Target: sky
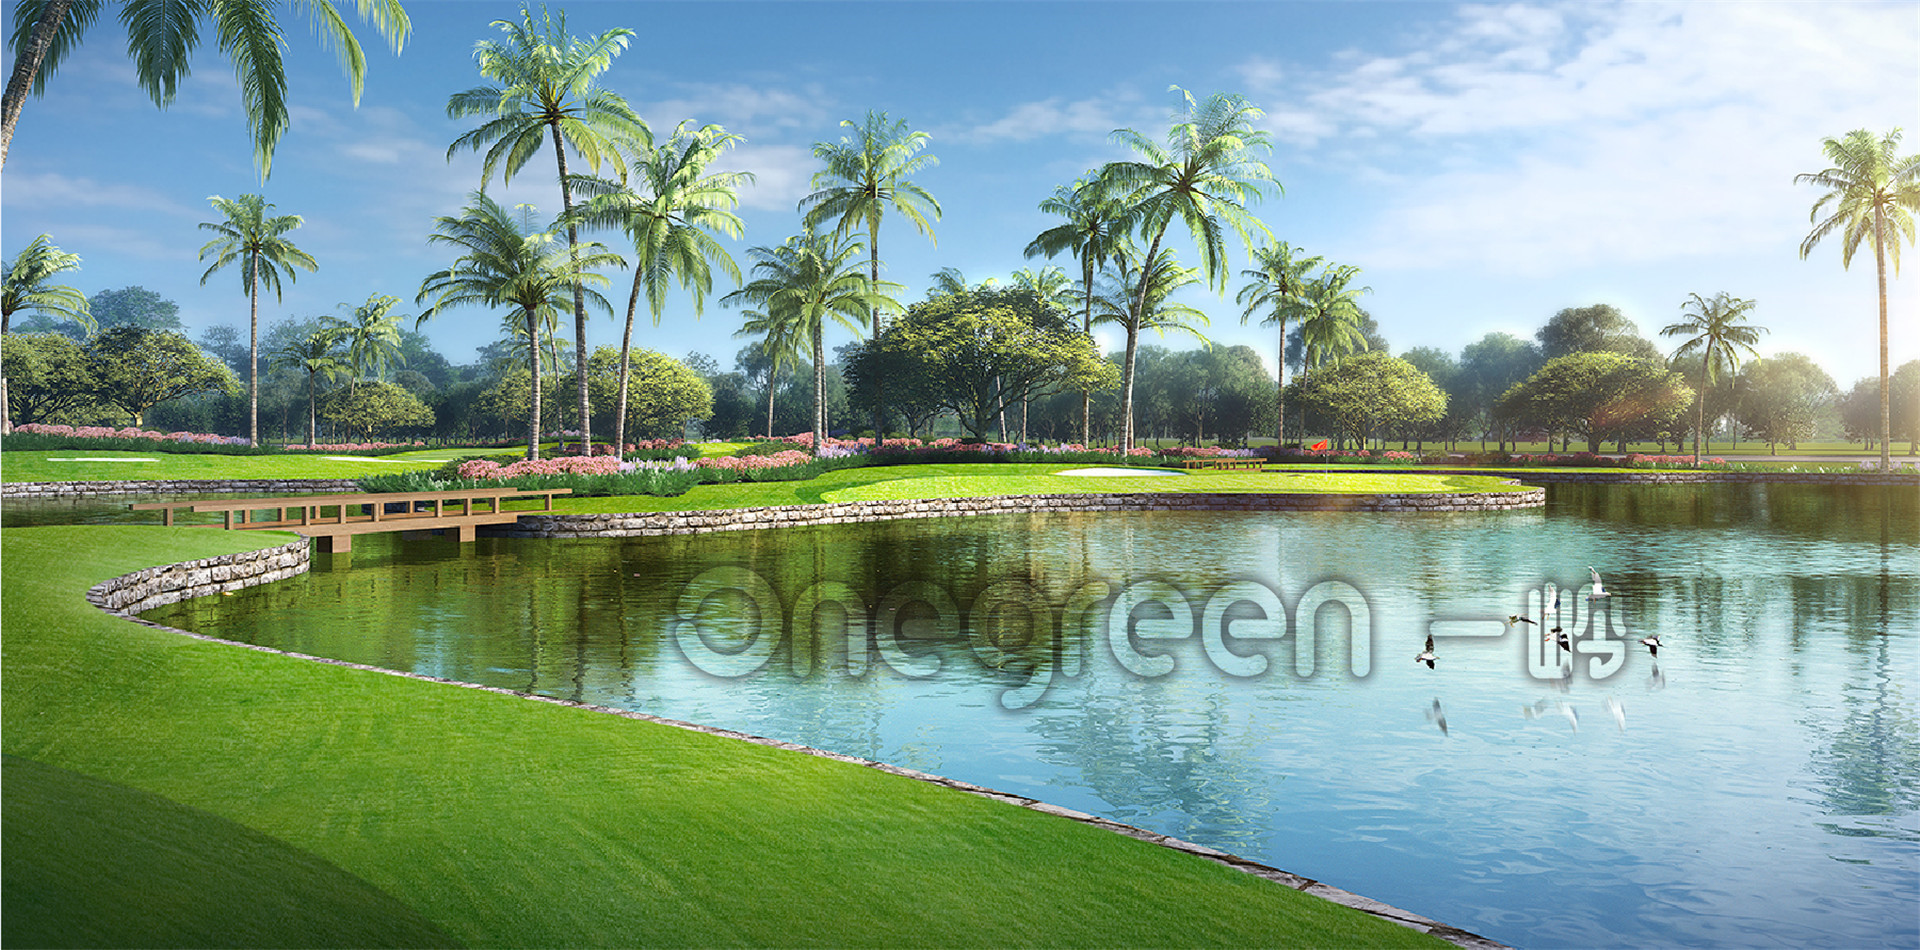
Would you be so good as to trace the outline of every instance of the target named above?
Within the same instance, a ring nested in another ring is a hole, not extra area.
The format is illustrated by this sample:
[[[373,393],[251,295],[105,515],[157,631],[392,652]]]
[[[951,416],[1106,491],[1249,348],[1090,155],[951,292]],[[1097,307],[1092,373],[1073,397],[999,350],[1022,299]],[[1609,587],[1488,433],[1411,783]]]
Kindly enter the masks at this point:
[[[1363,299],[1396,354],[1420,345],[1453,352],[1493,331],[1529,337],[1559,309],[1605,303],[1619,308],[1655,343],[1692,293],[1753,298],[1763,354],[1807,353],[1844,387],[1878,371],[1876,286],[1870,247],[1844,269],[1837,237],[1799,258],[1819,189],[1793,178],[1828,166],[1820,142],[1855,129],[1909,129],[1902,153],[1920,152],[1920,3],[1765,2],[1514,4],[1393,3],[626,2],[578,0],[563,7],[573,35],[636,31],[600,83],[625,97],[660,135],[687,118],[744,136],[725,164],[757,176],[741,196],[744,238],[726,243],[745,269],[749,246],[776,246],[800,229],[796,203],[811,190],[813,143],[838,141],[841,122],[878,109],[927,133],[938,163],[915,178],[942,206],[932,240],[891,214],[880,232],[884,275],[921,300],[933,271],[955,266],[972,281],[1046,263],[1022,256],[1032,237],[1059,222],[1036,208],[1055,189],[1105,162],[1133,157],[1110,133],[1124,127],[1162,141],[1183,90],[1239,93],[1261,108],[1279,187],[1252,208],[1279,240],[1362,271]],[[474,121],[445,117],[448,95],[481,83],[472,50],[521,6],[492,0],[409,0],[412,34],[397,57],[369,26],[357,27],[369,64],[358,108],[337,62],[296,14],[286,21],[292,126],[261,182],[232,70],[209,35],[170,109],[158,110],[135,83],[119,20],[104,14],[40,97],[28,100],[0,180],[0,247],[9,258],[42,232],[84,262],[66,281],[88,293],[138,284],[176,301],[191,334],[220,323],[246,329],[247,305],[236,266],[202,279],[210,197],[258,193],[305,223],[289,237],[320,263],[262,302],[262,321],[342,313],[378,292],[401,297],[410,316],[423,278],[452,262],[446,248],[427,244],[435,216],[457,214],[481,181],[479,156],[447,149]],[[742,317],[716,300],[730,288],[722,277],[702,316],[677,292],[657,329],[641,311],[635,342],[677,356],[699,350],[731,367]],[[1253,345],[1272,366],[1275,331],[1244,322],[1233,300],[1249,255],[1234,241],[1226,293],[1188,292],[1215,343]],[[421,328],[457,364],[500,336],[500,314],[470,308],[439,314]],[[1904,275],[1889,278],[1893,365],[1920,356],[1920,306],[1910,245]],[[550,151],[488,194],[551,215],[561,205]],[[619,319],[593,316],[589,344],[618,344]],[[631,272],[613,274],[609,297],[623,308]],[[1188,349],[1188,336],[1144,341]],[[619,251],[620,233],[597,235]],[[854,338],[834,329],[829,347]]]

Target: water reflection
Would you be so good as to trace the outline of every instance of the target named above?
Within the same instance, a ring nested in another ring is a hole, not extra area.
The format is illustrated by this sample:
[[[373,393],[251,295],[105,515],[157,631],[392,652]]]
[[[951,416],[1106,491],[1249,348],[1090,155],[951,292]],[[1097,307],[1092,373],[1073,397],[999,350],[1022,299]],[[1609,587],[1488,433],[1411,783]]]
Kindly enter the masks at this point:
[[[309,652],[723,725],[1005,788],[1252,856],[1519,944],[1751,943],[1763,937],[1807,946],[1920,943],[1920,708],[1910,674],[1920,662],[1920,499],[1894,490],[1831,491],[1783,486],[1554,488],[1547,509],[1494,515],[1069,515],[1011,516],[624,541],[358,542],[351,567],[148,615],[164,623]],[[1499,619],[1585,588],[1591,563],[1614,595],[1598,603],[1561,597],[1571,654]],[[1408,662],[1438,620],[1460,625],[1434,670]],[[1337,583],[1356,591],[1358,603],[1315,595]],[[701,669],[707,661],[756,671],[723,677]],[[1635,641],[1651,632],[1663,638],[1657,660]]]

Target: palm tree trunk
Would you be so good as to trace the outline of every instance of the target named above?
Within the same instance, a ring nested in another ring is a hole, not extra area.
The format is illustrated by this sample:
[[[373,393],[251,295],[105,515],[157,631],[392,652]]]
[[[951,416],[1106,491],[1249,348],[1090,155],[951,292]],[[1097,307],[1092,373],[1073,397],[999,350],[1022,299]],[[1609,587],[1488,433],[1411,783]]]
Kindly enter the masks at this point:
[[[317,448],[317,402],[315,388],[314,372],[309,369],[309,450]]]
[[[815,329],[812,336],[814,390],[813,397],[813,443],[814,455],[818,458],[823,450],[827,435],[827,425],[824,392],[824,346],[821,331],[823,326]],[[879,448],[883,441],[883,437],[876,433],[875,448]]]
[[[1703,430],[1703,413],[1705,389],[1705,382],[1703,378],[1703,388],[1697,396],[1696,405],[1696,422],[1694,436],[1694,464],[1697,469],[1701,463],[1701,442]],[[1705,373],[1705,367],[1703,363],[1703,377]]]
[[[249,445],[258,446],[258,400],[259,378],[258,343],[258,320],[259,250],[252,253],[249,291],[250,299],[250,349],[249,366],[250,372],[249,395]]]
[[[541,393],[542,387],[539,347],[535,313],[531,308],[526,308],[528,330],[531,383],[528,460],[539,460],[540,422],[542,403]]]
[[[1885,271],[1884,236],[1884,223],[1882,206],[1875,202],[1875,246],[1879,312],[1880,398],[1880,466],[1882,472],[1891,472],[1890,453],[1890,386],[1887,301]]]
[[[1164,235],[1164,226],[1154,237],[1142,262],[1142,275],[1131,305],[1133,313],[1129,328],[1125,372],[1125,386],[1122,411],[1122,451],[1130,451],[1134,446],[1133,393],[1133,380],[1138,331],[1143,323],[1146,304],[1145,295],[1152,271],[1152,264]]]
[[[1092,289],[1095,268],[1091,254],[1084,257],[1083,283],[1085,306],[1083,321],[1083,331],[1091,338],[1092,310]],[[1082,434],[1081,445],[1086,448],[1091,442],[1091,389],[1082,392]]]
[[[590,404],[588,388],[588,362],[586,352],[586,322],[583,287],[576,279],[572,285],[576,326],[576,371],[579,407],[580,442],[582,455],[591,455],[591,435]],[[570,258],[577,269],[577,259],[574,255],[577,243],[577,228],[571,219],[573,210],[563,144],[557,120],[548,122],[557,159],[564,213],[568,219],[567,229]]]
[[[635,311],[641,288],[642,264],[636,260],[634,280],[626,316],[621,345],[621,363],[615,425],[615,454],[618,458],[624,451],[625,442],[630,370],[630,343]]]
[[[875,444],[876,448],[884,443],[884,426],[886,409],[884,398],[884,380],[877,377],[875,381],[874,419]],[[878,218],[869,218],[870,277],[869,294],[877,294],[878,278]],[[881,331],[880,308],[876,300],[870,308],[873,339],[878,341]],[[816,328],[816,342],[820,328]]]
[[[773,436],[774,407],[775,387],[777,379],[777,367],[769,369],[766,435],[770,440]]]
[[[1284,420],[1285,416],[1284,389],[1286,326],[1285,316],[1280,316],[1279,321],[1279,344],[1277,352],[1276,375],[1277,380],[1276,391],[1276,452],[1284,443]]]
[[[0,168],[4,168],[12,137],[34,77],[38,72],[67,13],[72,0],[52,0],[43,10],[23,49],[17,50],[18,58],[0,104]]]

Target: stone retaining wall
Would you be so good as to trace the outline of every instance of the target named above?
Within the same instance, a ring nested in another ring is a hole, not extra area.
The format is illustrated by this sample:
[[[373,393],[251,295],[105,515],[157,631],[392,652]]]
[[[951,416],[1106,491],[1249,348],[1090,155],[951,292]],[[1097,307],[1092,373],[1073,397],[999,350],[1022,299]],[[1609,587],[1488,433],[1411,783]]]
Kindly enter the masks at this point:
[[[0,498],[85,497],[115,495],[226,493],[259,493],[276,495],[358,491],[358,481],[354,479],[246,479],[202,480],[134,480],[0,483]]]
[[[151,609],[197,597],[216,595],[283,579],[307,572],[310,562],[310,542],[305,538],[281,546],[155,567],[112,578],[91,588],[86,597],[92,604],[111,613],[130,617]]]
[[[483,535],[506,537],[565,538],[652,536],[812,525],[1030,512],[1212,511],[1328,511],[1351,512],[1405,511],[1434,512],[1492,511],[1542,507],[1545,503],[1545,489],[1531,488],[1516,491],[1441,493],[1341,494],[1085,493],[926,500],[878,500],[707,511],[615,514],[523,514],[517,524],[480,528]]]
[[[1387,471],[1407,471],[1429,474],[1498,476],[1528,482],[1546,484],[1686,484],[1695,483],[1848,485],[1853,486],[1898,486],[1920,488],[1920,474],[1867,472],[1853,473],[1784,472],[1780,471],[1756,472],[1693,471],[1677,472],[1618,471],[1610,472],[1570,472],[1544,468],[1420,468],[1401,469],[1369,468],[1333,468],[1328,471],[1343,473],[1383,473]]]

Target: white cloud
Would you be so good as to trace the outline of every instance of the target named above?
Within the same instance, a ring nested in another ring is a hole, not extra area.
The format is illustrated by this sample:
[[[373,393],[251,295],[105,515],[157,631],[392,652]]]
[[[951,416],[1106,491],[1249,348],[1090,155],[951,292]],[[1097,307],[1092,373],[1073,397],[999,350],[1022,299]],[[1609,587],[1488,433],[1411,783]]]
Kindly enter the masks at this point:
[[[1003,142],[1025,142],[1044,137],[1069,136],[1103,138],[1118,128],[1155,129],[1163,122],[1167,110],[1149,105],[1131,90],[1118,90],[1093,97],[1071,100],[1058,97],[1020,103],[993,120],[944,130],[940,133],[967,144],[988,145]]]
[[[777,130],[816,129],[831,125],[830,98],[817,83],[793,88],[757,86],[743,83],[681,83],[682,94],[674,98],[638,105],[637,109],[648,121],[657,137],[665,137],[680,120],[691,119],[700,125],[718,124],[742,136],[768,135]]]
[[[84,177],[74,177],[56,173],[11,172],[6,176],[7,207],[17,210],[40,209],[104,208],[117,211],[159,212],[170,215],[189,216],[199,213],[200,208],[190,208],[167,196],[144,186],[107,183]]]
[[[811,191],[811,177],[817,166],[809,148],[795,145],[778,145],[760,146],[745,144],[734,148],[722,159],[716,162],[715,169],[723,171],[746,171],[754,174],[755,182],[740,188],[741,206],[746,209],[777,211],[793,211],[799,200]]]

